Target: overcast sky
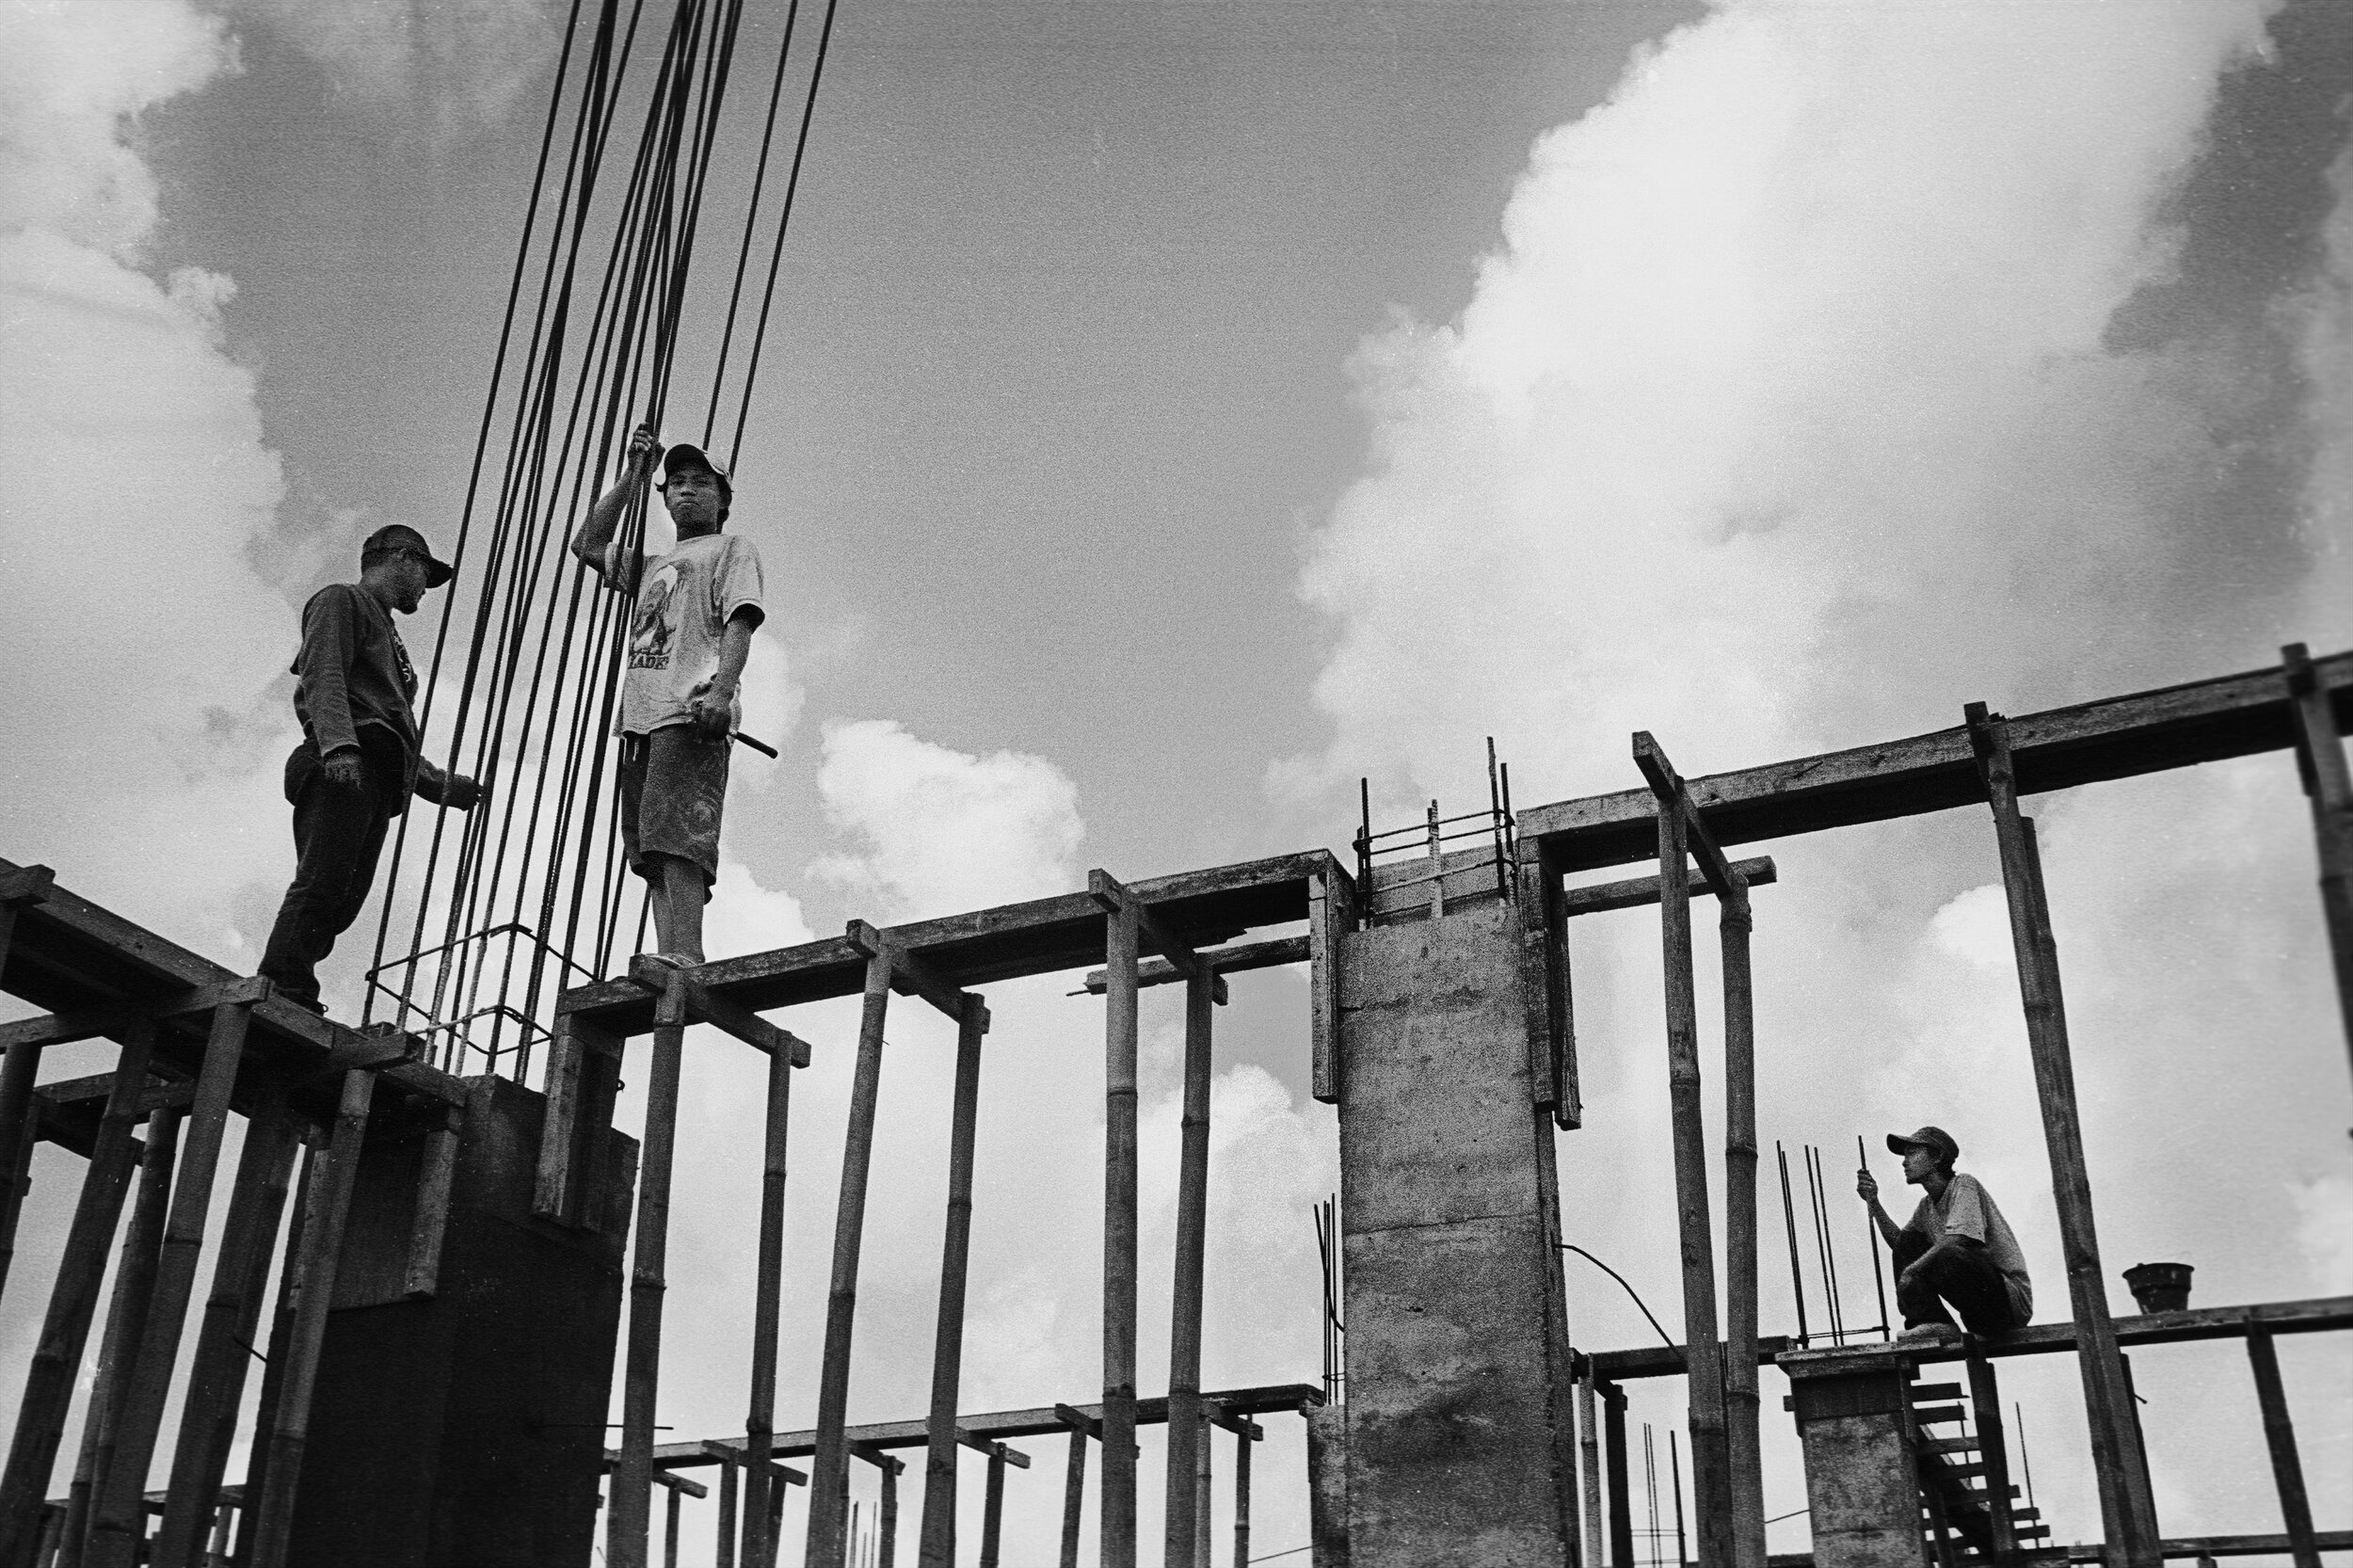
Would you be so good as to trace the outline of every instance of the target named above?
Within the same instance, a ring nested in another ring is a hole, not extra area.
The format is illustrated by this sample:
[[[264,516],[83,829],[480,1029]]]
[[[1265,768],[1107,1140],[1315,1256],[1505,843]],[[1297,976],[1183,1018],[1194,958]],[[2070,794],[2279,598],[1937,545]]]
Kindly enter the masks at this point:
[[[1476,804],[1493,733],[1525,803],[1631,786],[1627,732],[1648,728],[1691,775],[1947,726],[1971,698],[2014,712],[2272,664],[2282,642],[2353,647],[2353,12],[2335,0],[1904,4],[842,2],[729,525],[764,552],[771,598],[750,698],[784,760],[739,766],[712,939],[721,954],[1076,888],[1093,864],[1129,878],[1347,840],[1363,775],[1385,819]],[[0,0],[0,450],[21,480],[1,502],[0,851],[224,963],[249,969],[293,861],[279,786],[297,608],[386,520],[453,538],[563,18],[525,0]],[[2202,1304],[2353,1291],[2347,1084],[2293,764],[2279,755],[2039,800],[2107,1267],[2186,1258]],[[1988,824],[1973,811],[1773,846],[1783,883],[1757,895],[1762,1134],[1827,1147],[1929,1120],[1953,1129],[2025,1240],[2044,1321],[2067,1301]],[[1100,1005],[1048,981],[999,988],[983,1126],[968,1409],[1082,1399],[1096,1379]],[[1211,1384],[1314,1379],[1313,1203],[1337,1182],[1331,1112],[1306,1099],[1303,978],[1246,978],[1221,1020]],[[1624,913],[1574,932],[1589,1127],[1561,1141],[1565,1225],[1674,1321],[1676,1295],[1655,930]],[[691,1073],[664,1424],[715,1435],[741,1416],[751,1070],[714,1040]],[[854,1417],[914,1416],[927,1387],[948,1032],[893,1023]],[[2244,1364],[2215,1346],[2137,1357],[2166,1534],[2279,1528]],[[796,1105],[789,1348],[815,1335],[852,1022],[839,1007],[784,1019],[820,1047]],[[2339,1340],[2282,1345],[2321,1524],[2353,1511],[2353,1370]],[[1175,1139],[1173,997],[1147,1000],[1146,1385],[1161,1376]],[[2019,1368],[2041,1501],[2062,1540],[2097,1535],[2070,1367]],[[1261,1474],[1259,1550],[1305,1542],[1296,1422],[1276,1418]],[[1571,1259],[1572,1334],[1599,1348],[1650,1336],[1616,1288]],[[21,1258],[0,1330],[0,1389],[19,1376],[44,1276]],[[1793,1446],[1768,1377],[1769,1513],[1802,1506]],[[1049,1462],[1014,1482],[1014,1539],[1043,1551],[1055,1487]],[[75,1166],[43,1148],[28,1233],[62,1227]],[[756,99],[776,40],[775,7],[754,7],[738,91]],[[815,1354],[787,1354],[784,1426],[809,1418]],[[1766,1330],[1791,1328],[1785,1269],[1768,1268]],[[1841,1177],[1849,1289],[1866,1263]],[[358,954],[329,965],[329,1001],[356,999]],[[1638,1420],[1680,1419],[1665,1388],[1638,1393]]]

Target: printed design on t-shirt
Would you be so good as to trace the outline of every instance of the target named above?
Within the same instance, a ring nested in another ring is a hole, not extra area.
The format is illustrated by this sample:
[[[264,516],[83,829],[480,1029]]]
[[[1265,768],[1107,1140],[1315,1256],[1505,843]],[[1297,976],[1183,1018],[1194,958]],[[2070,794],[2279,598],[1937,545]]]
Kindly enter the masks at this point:
[[[632,669],[668,669],[678,633],[679,587],[685,569],[682,563],[666,559],[656,568],[640,591],[632,622],[628,665]]]

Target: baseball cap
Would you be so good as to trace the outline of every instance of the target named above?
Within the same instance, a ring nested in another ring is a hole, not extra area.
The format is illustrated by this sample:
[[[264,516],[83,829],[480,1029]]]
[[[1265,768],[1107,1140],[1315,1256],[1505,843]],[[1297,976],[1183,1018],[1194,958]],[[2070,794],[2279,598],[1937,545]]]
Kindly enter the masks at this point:
[[[1885,1141],[1890,1151],[1901,1156],[1912,1146],[1925,1146],[1936,1151],[1944,1163],[1949,1164],[1957,1160],[1960,1151],[1958,1144],[1948,1133],[1933,1126],[1925,1126],[1909,1135],[1888,1134]]]
[[[360,555],[363,566],[372,555],[387,552],[410,552],[420,557],[426,565],[429,588],[440,588],[454,576],[454,568],[433,556],[429,545],[418,531],[406,525],[391,524],[375,531],[363,543]]]
[[[666,486],[671,476],[682,466],[698,466],[706,469],[718,479],[722,488],[731,495],[731,475],[727,464],[693,443],[676,443],[665,451],[663,465],[663,485]]]

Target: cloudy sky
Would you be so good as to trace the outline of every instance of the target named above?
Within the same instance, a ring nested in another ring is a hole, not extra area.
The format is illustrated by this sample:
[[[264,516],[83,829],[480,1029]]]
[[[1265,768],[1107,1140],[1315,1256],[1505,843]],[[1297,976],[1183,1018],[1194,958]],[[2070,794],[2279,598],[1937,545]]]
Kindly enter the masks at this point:
[[[1841,4],[843,0],[729,522],[764,552],[772,609],[754,668],[754,714],[785,759],[738,768],[715,952],[1068,889],[1095,864],[1128,878],[1347,840],[1360,775],[1386,820],[1475,800],[1492,733],[1526,802],[1629,786],[1628,730],[1651,728],[1689,775],[1951,725],[1970,698],[2014,712],[2271,664],[2281,642],[2353,647],[2353,13],[2332,0]],[[0,0],[0,452],[21,478],[1,502],[0,852],[238,968],[251,967],[293,859],[278,789],[297,608],[386,520],[452,539],[558,47],[561,8],[526,0]],[[2040,801],[2106,1261],[2191,1260],[2203,1304],[2353,1291],[2345,1060],[2319,943],[2308,828],[2291,763],[2278,755]],[[1773,845],[1784,881],[1757,899],[1762,1133],[1795,1146],[1934,1121],[1954,1130],[2025,1240],[2046,1320],[2066,1300],[1988,827],[1979,811]],[[1096,1376],[1100,1005],[1047,980],[999,989],[984,1111],[968,1409],[1082,1398]],[[1306,1099],[1302,978],[1244,978],[1221,1021],[1210,1382],[1313,1380],[1315,1264],[1306,1208],[1336,1182],[1331,1112]],[[1676,1304],[1655,935],[1625,913],[1575,931],[1589,1127],[1561,1141],[1565,1225],[1673,1321]],[[755,1142],[748,1066],[713,1040],[694,1060],[664,1423],[714,1435],[740,1418]],[[853,1415],[913,1416],[927,1386],[949,1032],[912,1015],[893,1023]],[[2228,1346],[2137,1356],[2166,1533],[2277,1529],[2246,1368]],[[825,1007],[784,1020],[820,1046],[797,1101],[784,1425],[808,1418],[831,1203],[851,1019]],[[2323,1526],[2353,1510],[2353,1384],[2341,1343],[2282,1346]],[[2097,1535],[2070,1368],[2018,1369],[2040,1501],[2063,1540]],[[1147,1001],[1147,1282],[1165,1280],[1175,1144],[1173,996]],[[1296,1423],[1276,1419],[1260,1472],[1258,1550],[1305,1542]],[[1598,1348],[1649,1336],[1616,1288],[1571,1259],[1572,1333]],[[0,1329],[0,1381],[17,1378],[43,1277],[21,1263]],[[1048,1464],[1015,1481],[1013,1541],[1043,1551],[1055,1488]],[[1769,1513],[1801,1507],[1801,1483],[1768,1377]],[[60,1227],[73,1171],[44,1148],[27,1225]],[[739,94],[757,100],[778,19],[755,6]],[[1145,1382],[1165,1363],[1165,1305],[1147,1284]],[[1768,1269],[1767,1330],[1791,1327],[1785,1274]],[[1665,1387],[1638,1393],[1638,1420],[1680,1418]],[[356,953],[331,967],[330,1001],[357,997]],[[1848,1198],[1849,1290],[1865,1262]]]

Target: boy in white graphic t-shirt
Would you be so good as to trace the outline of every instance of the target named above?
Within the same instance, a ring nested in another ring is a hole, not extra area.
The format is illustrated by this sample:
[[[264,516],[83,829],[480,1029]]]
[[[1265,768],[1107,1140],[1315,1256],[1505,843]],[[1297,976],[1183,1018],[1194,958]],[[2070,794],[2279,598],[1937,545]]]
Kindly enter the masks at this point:
[[[740,724],[739,684],[753,632],[763,619],[761,563],[750,541],[720,533],[731,508],[732,484],[726,466],[693,444],[678,443],[663,454],[660,493],[676,529],[677,544],[667,554],[645,560],[641,571],[616,539],[617,527],[637,488],[649,481],[660,444],[650,425],[632,433],[623,477],[593,505],[570,550],[616,591],[633,595],[617,729],[623,744],[619,780],[623,846],[631,868],[648,882],[660,957],[680,966],[703,963],[702,915],[715,874],[731,733]]]

